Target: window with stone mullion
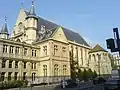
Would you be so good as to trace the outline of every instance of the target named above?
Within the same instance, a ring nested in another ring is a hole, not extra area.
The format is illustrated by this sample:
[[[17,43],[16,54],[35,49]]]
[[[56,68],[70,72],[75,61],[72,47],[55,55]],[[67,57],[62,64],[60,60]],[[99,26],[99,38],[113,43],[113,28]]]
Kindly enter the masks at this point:
[[[47,46],[43,46],[44,55],[46,56],[47,54]]]
[[[10,53],[13,54],[13,48],[15,47],[11,46],[10,47]]]
[[[57,55],[58,47],[58,45],[54,45],[54,55]]]
[[[15,54],[19,54],[20,51],[18,50],[21,48],[17,47],[16,46],[15,53]]]
[[[6,62],[6,60],[2,60],[2,68],[5,68]]]
[[[47,65],[43,65],[43,70],[44,76],[47,76]]]
[[[18,72],[15,72],[14,76],[14,80],[17,80],[17,76]]]
[[[9,68],[12,68],[12,61],[10,59],[9,64]]]
[[[8,72],[8,81],[12,80],[11,79],[11,76],[12,72]]]
[[[5,72],[2,72],[1,75],[1,81],[4,81],[5,76]]]
[[[18,68],[18,61],[15,61],[15,68]]]
[[[7,53],[7,45],[3,45],[3,53]]]

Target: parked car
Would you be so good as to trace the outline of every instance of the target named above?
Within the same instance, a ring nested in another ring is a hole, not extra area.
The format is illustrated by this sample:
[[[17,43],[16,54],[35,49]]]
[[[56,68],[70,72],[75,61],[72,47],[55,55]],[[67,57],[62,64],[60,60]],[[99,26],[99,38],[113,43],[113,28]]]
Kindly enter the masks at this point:
[[[76,81],[69,79],[67,80],[62,80],[61,83],[61,88],[72,88],[77,87],[77,85]]]
[[[120,79],[111,79],[107,80],[107,82],[105,82],[104,87],[105,90],[120,90]]]
[[[103,84],[107,81],[102,77],[95,77],[97,78],[93,79],[93,84],[96,84],[94,85],[99,84]]]

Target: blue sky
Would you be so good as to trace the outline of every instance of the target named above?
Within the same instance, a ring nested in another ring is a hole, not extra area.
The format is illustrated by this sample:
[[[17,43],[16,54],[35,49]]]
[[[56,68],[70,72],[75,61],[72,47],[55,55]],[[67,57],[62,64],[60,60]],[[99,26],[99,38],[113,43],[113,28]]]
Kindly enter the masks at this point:
[[[97,43],[101,45],[105,48],[106,48],[105,40],[108,38],[113,37],[113,35],[112,28],[116,27],[120,28],[120,0],[35,0],[35,7],[37,15],[38,15],[52,21],[71,29],[72,30],[77,32],[84,37],[88,41],[93,44],[97,44]],[[12,28],[15,23],[19,10],[22,6],[21,7],[21,2],[25,3],[24,4],[24,8],[28,11],[31,5],[31,0],[1,0],[0,7],[0,28],[4,22],[4,18],[6,15],[8,19],[7,23],[8,21],[9,32],[13,31],[12,30]]]

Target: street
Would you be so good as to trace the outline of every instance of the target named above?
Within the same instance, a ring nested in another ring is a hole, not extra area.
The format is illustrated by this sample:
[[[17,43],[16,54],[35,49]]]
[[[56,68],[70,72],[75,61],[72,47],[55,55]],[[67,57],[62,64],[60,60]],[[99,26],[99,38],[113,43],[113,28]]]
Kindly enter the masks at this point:
[[[23,88],[9,89],[7,90],[92,90],[90,89],[95,90],[104,90],[101,85],[93,85],[92,82],[81,82],[78,87],[74,88],[65,88],[63,89],[57,86],[57,87],[54,85],[47,86],[49,85],[43,86],[39,86],[31,87]]]

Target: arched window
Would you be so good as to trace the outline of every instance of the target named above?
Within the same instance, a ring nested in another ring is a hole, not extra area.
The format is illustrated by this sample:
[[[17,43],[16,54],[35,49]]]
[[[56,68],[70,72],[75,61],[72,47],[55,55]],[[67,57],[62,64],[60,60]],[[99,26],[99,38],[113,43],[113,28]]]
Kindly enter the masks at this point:
[[[63,76],[66,76],[67,70],[67,66],[65,65],[63,65]]]
[[[47,75],[47,65],[43,65],[43,69],[44,77],[48,76]]]
[[[58,76],[58,64],[55,64],[54,67],[54,76]]]
[[[1,81],[4,81],[5,77],[5,72],[2,72],[1,75]]]
[[[45,26],[43,25],[41,25],[41,31],[44,31],[45,30]]]
[[[100,61],[101,57],[101,55],[99,54],[97,54],[98,62]]]
[[[12,80],[11,79],[11,76],[12,72],[8,72],[8,81]]]
[[[3,59],[2,62],[2,68],[5,68],[6,66],[6,60]]]
[[[93,55],[93,58],[96,63],[96,58],[94,53]]]
[[[88,66],[91,62],[91,55],[89,55],[88,64]]]

